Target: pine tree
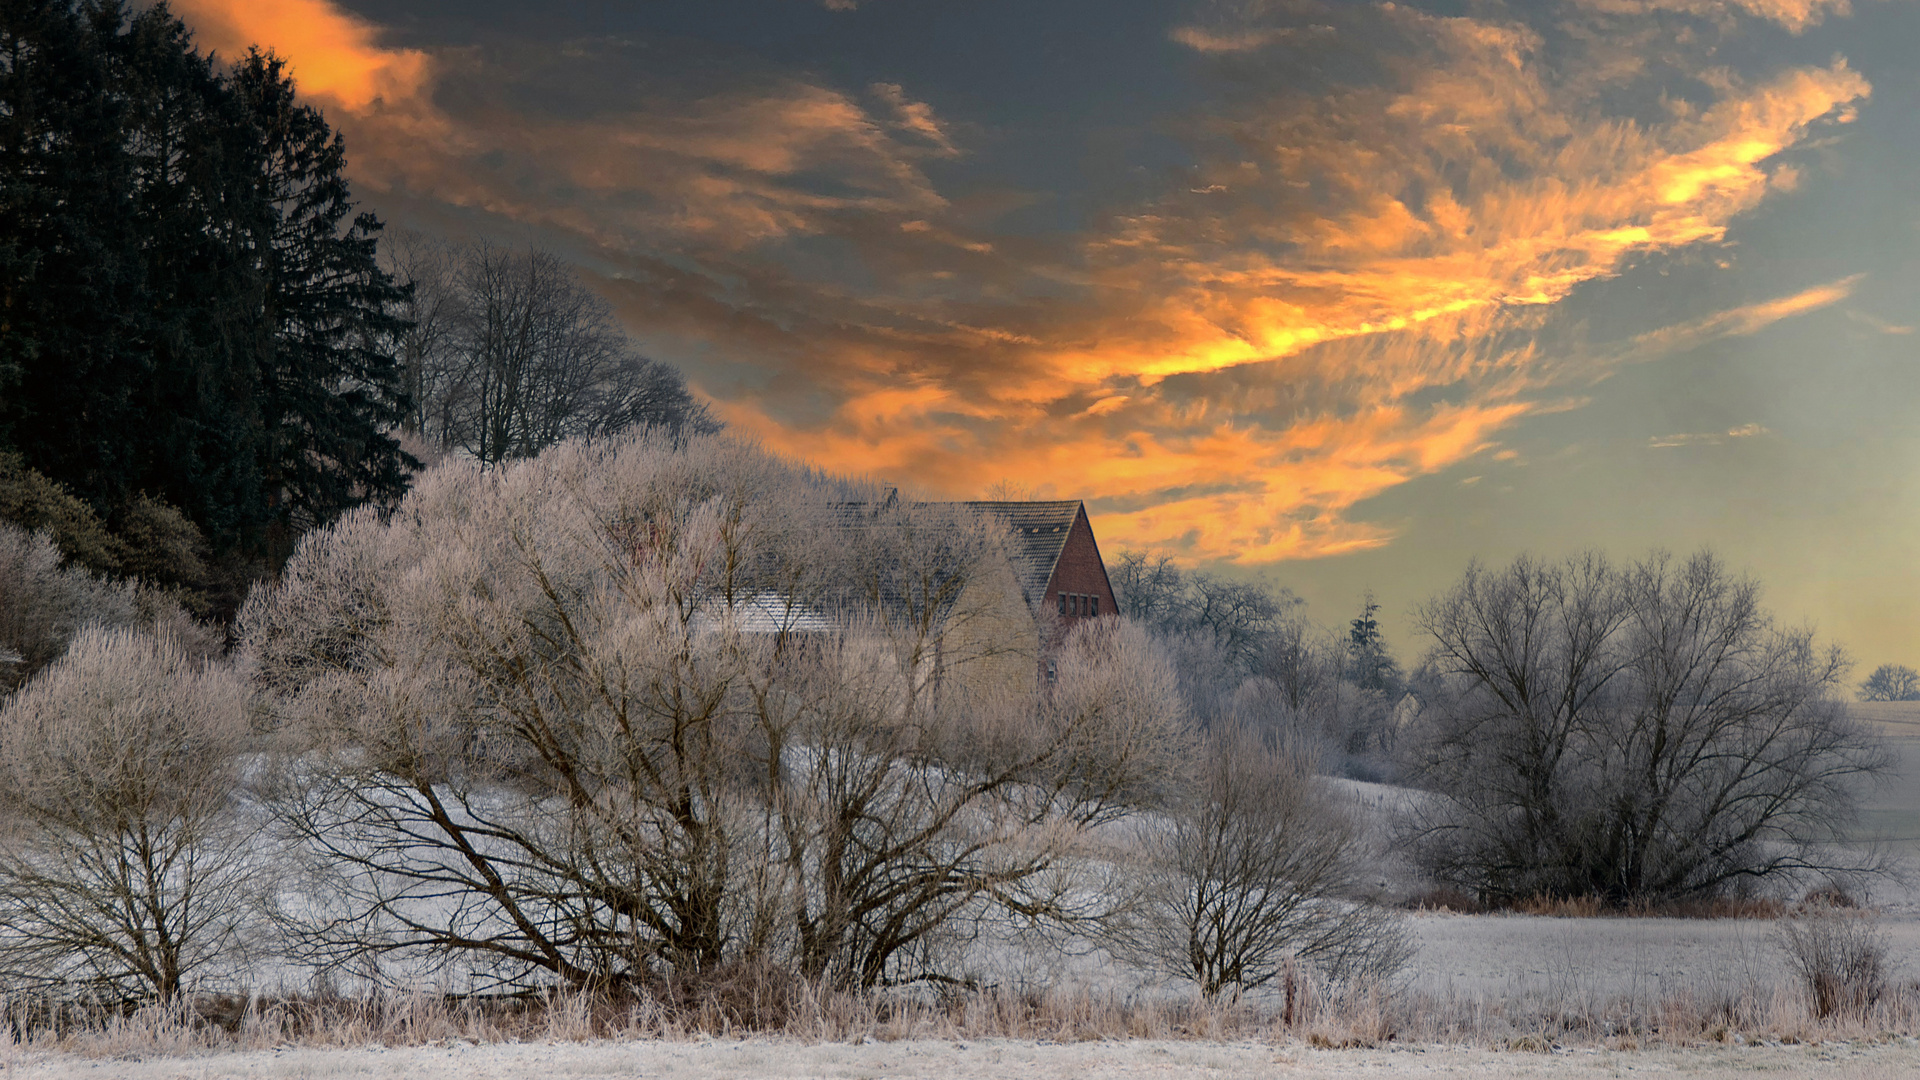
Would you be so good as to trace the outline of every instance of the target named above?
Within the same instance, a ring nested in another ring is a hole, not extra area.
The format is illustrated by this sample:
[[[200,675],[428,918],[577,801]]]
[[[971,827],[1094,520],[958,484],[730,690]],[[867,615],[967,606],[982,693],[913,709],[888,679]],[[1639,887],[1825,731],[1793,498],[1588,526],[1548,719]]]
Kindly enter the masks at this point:
[[[389,347],[401,325],[389,312],[406,296],[378,262],[375,242],[382,225],[371,213],[355,215],[344,171],[345,145],[316,109],[295,103],[294,85],[281,60],[253,49],[237,67],[232,83],[250,118],[263,152],[256,173],[259,200],[270,210],[271,238],[265,247],[266,318],[272,335],[257,394],[264,439],[263,478],[276,510],[273,524],[282,530],[306,528],[370,498],[393,498],[405,491],[408,460],[385,430],[399,426],[408,412],[400,365]]]
[[[251,564],[283,558],[293,535],[359,502],[398,495],[410,463],[383,429],[399,421],[404,406],[389,311],[403,295],[374,258],[379,221],[355,212],[346,181],[344,144],[315,109],[295,103],[293,82],[274,58],[251,52],[234,71],[220,71],[163,3],[134,14],[119,2],[0,0],[0,446],[88,502],[112,525],[151,496],[182,509],[224,556]]]
[[[139,326],[145,306],[136,223],[133,159],[125,144],[126,112],[107,53],[98,47],[93,25],[63,0],[0,0],[0,445],[18,446],[36,466],[89,496],[111,503],[130,466],[128,445],[111,436],[130,427],[140,388]]]
[[[1380,606],[1370,590],[1363,594],[1363,608],[1360,616],[1350,622],[1348,649],[1350,661],[1350,676],[1354,684],[1363,690],[1390,695],[1400,690],[1402,679],[1398,664],[1388,652],[1375,615]]]

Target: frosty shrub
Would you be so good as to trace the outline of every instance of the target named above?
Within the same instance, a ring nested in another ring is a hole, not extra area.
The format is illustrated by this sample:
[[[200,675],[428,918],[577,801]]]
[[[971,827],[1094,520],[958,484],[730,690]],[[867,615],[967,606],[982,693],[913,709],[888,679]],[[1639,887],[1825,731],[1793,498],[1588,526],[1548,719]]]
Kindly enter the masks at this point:
[[[1318,774],[1311,753],[1244,725],[1222,725],[1210,733],[1197,758],[1195,784],[1165,815],[1142,821],[1147,877],[1143,906],[1120,924],[1116,937],[1124,952],[1173,975],[1191,979],[1206,997],[1263,987],[1294,963],[1310,964],[1335,981],[1388,976],[1406,962],[1411,950],[1397,915],[1360,898],[1368,844],[1364,827]]]
[[[1791,969],[1804,988],[1816,1019],[1840,1016],[1863,1020],[1886,992],[1888,983],[1887,940],[1873,911],[1836,904],[1826,897],[1809,898],[1776,923],[1775,935]]]
[[[258,823],[240,814],[242,755],[249,732],[249,690],[229,668],[193,660],[176,644],[136,630],[89,627],[80,632],[67,652],[0,708],[0,978],[10,988],[43,988],[117,1002],[177,995],[214,961],[230,962],[244,943],[242,929],[263,867],[250,859]]]
[[[1001,529],[955,507],[904,503],[813,476],[729,439],[657,435],[558,445],[537,458],[487,469],[452,462],[431,470],[390,517],[361,512],[306,538],[277,584],[251,597],[240,619],[249,664],[275,698],[293,746],[277,797],[285,821],[313,856],[308,908],[284,913],[311,958],[397,978],[433,970],[482,982],[620,987],[664,977],[704,977],[736,963],[774,964],[837,983],[867,985],[922,975],[923,946],[954,922],[996,905],[1043,918],[1065,890],[1055,875],[1070,835],[1152,786],[1176,708],[1113,677],[1063,695],[977,692],[946,676],[957,661],[995,651],[990,593],[970,585],[1003,560]]]
[[[139,613],[135,585],[99,578],[76,566],[62,566],[61,554],[48,533],[31,532],[0,522],[0,693],[14,688],[61,654],[74,634],[85,624],[125,626],[136,623]]]

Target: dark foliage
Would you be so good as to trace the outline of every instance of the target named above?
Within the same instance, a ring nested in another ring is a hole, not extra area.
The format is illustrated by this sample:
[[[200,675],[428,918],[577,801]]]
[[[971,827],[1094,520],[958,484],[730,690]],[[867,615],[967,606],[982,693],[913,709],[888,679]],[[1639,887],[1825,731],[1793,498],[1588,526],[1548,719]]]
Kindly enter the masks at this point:
[[[217,69],[164,4],[136,12],[116,2],[0,1],[0,445],[90,505],[117,534],[153,532],[155,502],[177,507],[227,561],[277,562],[297,532],[356,504],[403,491],[407,460],[383,429],[399,421],[405,404],[396,362],[375,344],[392,336],[390,310],[403,295],[375,261],[376,219],[352,215],[341,142],[317,111],[294,103],[292,81],[276,59],[251,52],[232,72]]]

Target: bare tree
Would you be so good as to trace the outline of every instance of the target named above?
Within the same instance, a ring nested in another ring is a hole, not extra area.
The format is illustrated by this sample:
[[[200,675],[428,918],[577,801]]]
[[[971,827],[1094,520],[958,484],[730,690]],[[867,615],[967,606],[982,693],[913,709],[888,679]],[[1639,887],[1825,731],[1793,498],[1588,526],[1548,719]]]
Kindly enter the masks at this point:
[[[215,962],[230,962],[247,942],[244,934],[263,873],[254,825],[241,814],[241,755],[251,730],[247,684],[228,668],[192,660],[178,645],[138,631],[92,628],[82,630],[64,656],[0,708],[0,976],[13,987],[63,988],[117,1001],[174,997]]]
[[[384,267],[406,291],[396,313],[403,322],[393,349],[403,371],[403,384],[411,408],[402,429],[445,449],[447,434],[455,429],[462,396],[457,392],[465,363],[458,347],[461,323],[461,299],[455,278],[461,250],[445,241],[407,230],[389,230],[380,250]]]
[[[592,451],[575,443],[480,479],[468,465],[448,464],[426,475],[393,518],[354,517],[307,542],[274,591],[257,594],[241,617],[250,651],[308,748],[280,796],[286,818],[332,881],[301,926],[310,955],[324,961],[446,959],[513,985],[544,976],[579,986],[629,983],[661,970],[704,971],[720,963],[739,923],[732,869],[738,858],[742,674],[763,643],[724,618],[730,602],[754,595],[745,575],[780,570],[763,562],[764,532],[788,528],[776,463],[730,444],[702,443],[685,451],[643,440]]]
[[[505,984],[630,985],[669,974],[703,974],[737,961],[780,963],[819,978],[862,985],[914,975],[912,951],[981,904],[1011,905],[1038,919],[1057,887],[1062,840],[1151,788],[1179,714],[1164,699],[1121,692],[1157,670],[1136,660],[1096,680],[1067,660],[1050,707],[1027,695],[1024,714],[948,708],[933,689],[983,591],[968,588],[1005,542],[996,527],[954,507],[900,506],[872,514],[842,489],[730,441],[657,436],[561,446],[485,474],[455,463],[431,471],[390,519],[359,514],[307,539],[278,584],[251,599],[242,619],[249,655],[302,739],[279,798],[287,820],[329,880],[309,911],[289,913],[312,957],[361,964],[448,964]]]
[[[1210,733],[1200,755],[1193,789],[1165,818],[1142,825],[1150,881],[1144,904],[1116,935],[1124,950],[1175,975],[1191,979],[1207,997],[1259,988],[1277,978],[1291,962],[1310,963],[1337,980],[1387,976],[1404,964],[1411,950],[1396,914],[1361,897],[1367,842],[1365,828],[1316,773],[1311,753],[1243,726],[1223,726]]]
[[[765,708],[768,784],[776,814],[799,971],[809,977],[859,987],[953,977],[932,947],[957,928],[994,915],[1054,926],[1090,922],[1108,912],[1112,899],[1077,887],[1073,871],[1086,830],[1167,799],[1172,761],[1185,742],[1174,676],[1139,628],[1110,617],[1073,628],[1055,660],[1056,680],[1045,699],[1009,689],[998,700],[966,699],[960,706],[901,693],[895,651],[863,648],[860,634],[840,641],[828,655],[834,672],[790,711]]]
[[[1598,896],[1613,903],[1712,894],[1736,884],[1827,865],[1820,843],[1850,816],[1853,784],[1887,767],[1884,747],[1850,718],[1836,696],[1847,664],[1839,649],[1819,647],[1808,630],[1777,628],[1759,603],[1757,583],[1734,577],[1709,553],[1680,562],[1660,553],[1621,569],[1592,554],[1549,565],[1524,557],[1502,572],[1473,567],[1452,591],[1422,607],[1417,619],[1435,643],[1426,661],[1443,690],[1421,710],[1418,746],[1408,758],[1418,780],[1439,796],[1416,823],[1419,856],[1441,880],[1498,901],[1533,895]]]
[[[1208,639],[1226,662],[1241,672],[1251,671],[1273,636],[1288,623],[1289,614],[1303,602],[1289,590],[1256,582],[1234,581],[1201,571],[1180,569],[1168,554],[1122,551],[1111,575],[1121,613],[1146,625],[1163,636],[1197,635]]]
[[[1859,686],[1858,694],[1859,700],[1872,702],[1893,701],[1920,701],[1920,672],[1905,665],[1883,664],[1872,672]]]
[[[397,344],[414,404],[407,426],[448,449],[460,448],[486,465],[530,456],[569,437],[602,437],[628,427],[656,425],[690,433],[711,433],[719,427],[673,367],[639,356],[604,300],[583,286],[570,266],[549,251],[508,249],[483,241],[455,247],[414,235],[401,237],[388,256],[391,271],[409,290],[400,312],[407,324]]]
[[[1320,748],[1322,767],[1358,779],[1379,780],[1392,774],[1393,715],[1400,689],[1398,669],[1379,636],[1371,593],[1347,640],[1336,639],[1304,617],[1301,600],[1285,588],[1225,578],[1179,567],[1167,553],[1121,552],[1111,575],[1121,613],[1147,627],[1173,661],[1189,711],[1203,725],[1226,721],[1259,724],[1284,737]]]

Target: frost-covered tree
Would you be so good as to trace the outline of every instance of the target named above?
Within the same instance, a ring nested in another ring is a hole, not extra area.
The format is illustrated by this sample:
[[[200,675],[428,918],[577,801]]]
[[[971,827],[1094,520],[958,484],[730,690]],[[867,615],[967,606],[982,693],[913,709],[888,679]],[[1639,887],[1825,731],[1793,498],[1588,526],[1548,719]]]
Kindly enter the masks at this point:
[[[1224,725],[1209,733],[1196,759],[1192,784],[1165,814],[1142,824],[1147,883],[1140,907],[1119,924],[1114,937],[1124,951],[1172,975],[1191,980],[1208,998],[1261,988],[1281,976],[1290,962],[1309,965],[1336,979],[1382,977],[1400,968],[1412,951],[1397,917],[1362,896],[1370,844],[1365,826],[1317,771],[1310,749],[1243,725]]]
[[[730,440],[654,434],[590,443],[570,442],[490,470],[455,461],[427,473],[392,516],[358,513],[307,538],[276,585],[258,591],[241,616],[246,652],[297,741],[279,803],[327,886],[309,891],[314,909],[287,913],[314,959],[368,965],[443,964],[510,985],[629,986],[666,975],[703,975],[740,961],[776,964],[828,982],[859,986],[939,974],[927,948],[945,930],[994,908],[1030,919],[1071,918],[1082,895],[1067,887],[1076,837],[1163,786],[1182,721],[1165,664],[1154,665],[1139,634],[1112,623],[1068,640],[1051,698],[1028,689],[966,694],[941,675],[967,651],[993,650],[991,593],[968,588],[1004,556],[998,527],[959,508],[893,503],[804,472]]]
[[[1794,872],[1841,869],[1828,842],[1849,816],[1857,784],[1889,766],[1885,745],[1850,717],[1838,696],[1848,663],[1841,649],[1819,644],[1808,629],[1779,627],[1760,604],[1758,583],[1732,575],[1710,552],[1679,561],[1659,552],[1621,567],[1593,553],[1553,563],[1522,557],[1504,569],[1470,568],[1457,585],[1419,610],[1418,623],[1434,642],[1425,660],[1436,692],[1422,708],[1408,758],[1417,781],[1435,794],[1419,803],[1413,849],[1439,880],[1496,901],[1535,895],[1596,896],[1613,903],[1711,895],[1731,887]]]
[[[1906,665],[1884,664],[1877,668],[1860,684],[1858,695],[1861,701],[1911,701],[1920,700],[1920,672]]]
[[[214,963],[231,964],[249,944],[249,918],[270,866],[259,844],[258,819],[242,813],[244,752],[250,737],[250,689],[229,667],[195,659],[180,644],[139,629],[82,629],[65,655],[0,707],[0,982],[11,988],[38,988],[118,1002],[176,997]]]

